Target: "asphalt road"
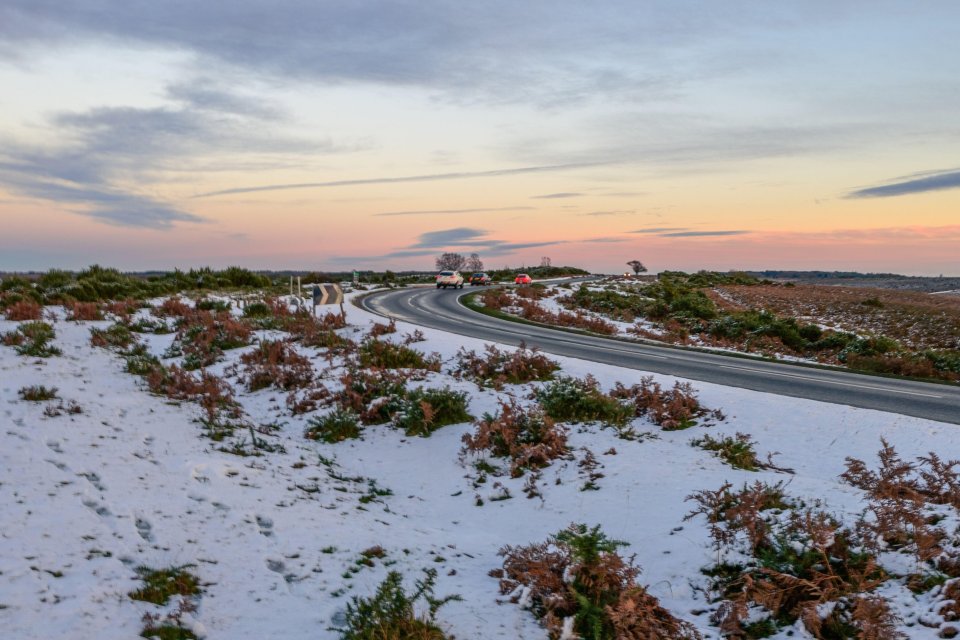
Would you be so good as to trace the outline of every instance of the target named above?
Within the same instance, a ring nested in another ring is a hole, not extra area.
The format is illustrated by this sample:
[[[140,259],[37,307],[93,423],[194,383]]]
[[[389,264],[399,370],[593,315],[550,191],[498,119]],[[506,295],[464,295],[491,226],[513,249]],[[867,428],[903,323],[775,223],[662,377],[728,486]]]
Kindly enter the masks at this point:
[[[865,375],[841,370],[825,369],[614,340],[507,321],[483,315],[464,306],[460,298],[471,290],[438,290],[431,287],[392,290],[367,296],[361,303],[368,311],[416,324],[507,345],[517,345],[523,342],[544,352],[639,370],[776,394],[878,410],[960,424],[960,386],[937,384]]]

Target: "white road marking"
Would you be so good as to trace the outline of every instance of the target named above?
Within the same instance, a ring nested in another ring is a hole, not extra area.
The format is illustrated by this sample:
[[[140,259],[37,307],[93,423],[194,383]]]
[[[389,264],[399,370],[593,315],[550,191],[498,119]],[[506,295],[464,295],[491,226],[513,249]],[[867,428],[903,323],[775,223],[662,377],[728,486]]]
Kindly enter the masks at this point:
[[[757,374],[763,374],[800,379],[829,384],[888,392],[901,394],[934,398],[942,398],[942,395],[938,395],[926,393],[901,390],[891,388],[844,382],[815,377],[788,373],[775,372],[758,369],[730,365],[719,364],[716,365],[722,368],[742,370]]]

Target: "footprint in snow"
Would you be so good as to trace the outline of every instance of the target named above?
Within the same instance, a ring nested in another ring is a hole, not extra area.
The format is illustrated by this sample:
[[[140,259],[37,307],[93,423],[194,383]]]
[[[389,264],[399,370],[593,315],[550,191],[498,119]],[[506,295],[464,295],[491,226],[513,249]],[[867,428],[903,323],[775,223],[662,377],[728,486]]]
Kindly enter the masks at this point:
[[[261,534],[267,537],[273,536],[273,522],[270,518],[263,516],[256,515],[256,522],[259,528]]]
[[[101,479],[99,475],[93,472],[85,472],[83,473],[77,474],[90,482],[98,491],[102,492],[106,492],[106,487],[102,484]]]
[[[143,518],[138,517],[135,521],[135,525],[138,534],[145,542],[153,542],[154,538],[152,534],[152,526],[150,522]]]
[[[61,471],[68,471],[69,469],[68,465],[60,461],[55,460],[51,459],[45,459],[45,461],[51,464]]]
[[[49,440],[45,443],[50,449],[56,453],[60,454],[64,453],[59,441],[53,440]]]
[[[106,517],[112,515],[108,508],[104,505],[100,503],[95,500],[90,499],[86,499],[82,501],[83,505],[95,512],[98,516],[102,517]]]

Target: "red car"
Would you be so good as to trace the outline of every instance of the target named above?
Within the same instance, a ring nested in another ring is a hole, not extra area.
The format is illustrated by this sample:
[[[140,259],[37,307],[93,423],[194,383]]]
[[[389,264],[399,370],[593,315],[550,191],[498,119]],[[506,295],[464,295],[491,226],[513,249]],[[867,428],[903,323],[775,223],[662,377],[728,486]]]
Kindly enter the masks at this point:
[[[529,284],[532,282],[532,278],[527,274],[523,273],[517,275],[515,279],[515,284]]]

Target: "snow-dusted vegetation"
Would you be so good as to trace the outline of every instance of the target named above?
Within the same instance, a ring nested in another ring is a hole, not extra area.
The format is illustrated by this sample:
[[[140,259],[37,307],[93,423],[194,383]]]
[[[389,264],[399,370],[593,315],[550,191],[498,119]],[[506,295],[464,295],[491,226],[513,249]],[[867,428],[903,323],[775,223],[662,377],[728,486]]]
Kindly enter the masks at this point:
[[[346,318],[331,314],[313,317],[286,298],[248,296],[242,306],[228,296],[197,295],[84,306],[21,305],[0,322],[2,429],[0,436],[0,621],[6,637],[187,638],[694,638],[698,637],[939,638],[960,630],[960,494],[955,425],[681,380],[500,346],[379,318],[348,304]],[[364,635],[379,624],[395,635]]]

